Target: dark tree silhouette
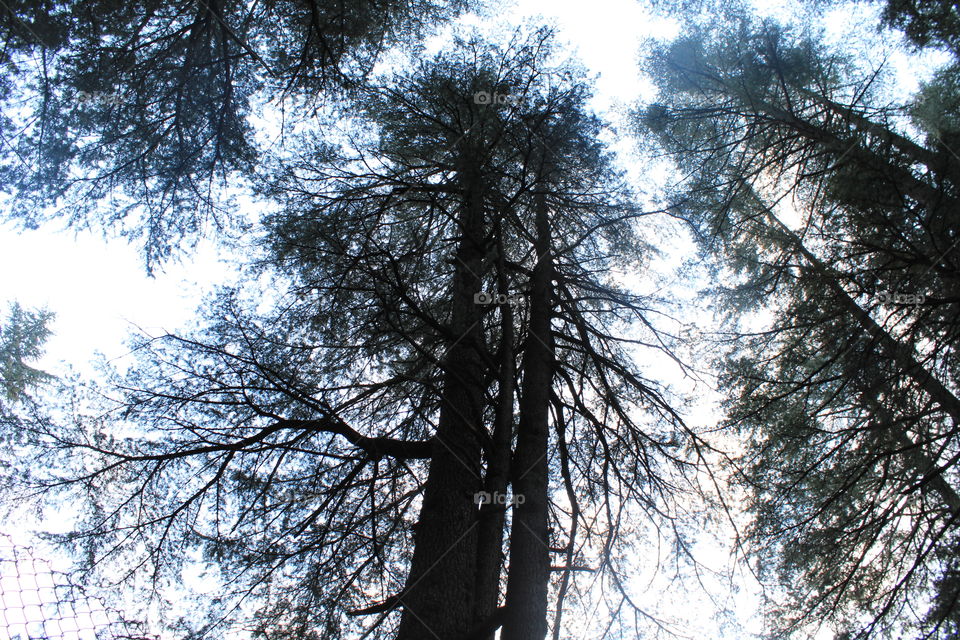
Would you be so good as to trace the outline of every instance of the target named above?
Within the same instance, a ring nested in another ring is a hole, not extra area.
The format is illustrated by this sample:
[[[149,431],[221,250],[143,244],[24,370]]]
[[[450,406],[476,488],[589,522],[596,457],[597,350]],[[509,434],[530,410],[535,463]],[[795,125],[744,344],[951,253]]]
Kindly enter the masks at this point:
[[[125,582],[176,580],[188,549],[200,549],[228,584],[224,608],[248,598],[258,606],[249,624],[264,638],[489,638],[500,626],[504,638],[536,638],[561,634],[563,608],[613,589],[608,634],[626,634],[625,625],[663,624],[630,599],[622,551],[650,525],[686,556],[684,501],[702,444],[666,402],[658,385],[642,376],[627,351],[637,346],[666,351],[648,300],[617,286],[609,269],[637,267],[643,247],[633,229],[640,212],[597,139],[601,123],[586,110],[589,89],[574,66],[552,62],[551,33],[538,29],[501,47],[473,38],[380,82],[342,95],[340,118],[312,122],[322,133],[289,134],[282,149],[261,159],[256,181],[258,196],[277,205],[263,221],[261,254],[237,291],[225,291],[207,305],[205,326],[192,335],[142,339],[137,363],[118,384],[123,394],[98,417],[29,429],[55,474],[40,481],[49,494],[86,506],[83,523],[67,538],[85,551],[92,572],[125,567]],[[234,612],[224,609],[193,632],[211,632]]]
[[[19,0],[0,6],[3,76],[0,82],[3,146],[2,176],[6,191],[16,196],[15,213],[30,223],[41,217],[45,207],[65,208],[77,220],[118,225],[142,242],[146,263],[151,269],[204,229],[229,224],[234,206],[224,189],[244,184],[256,168],[260,152],[249,117],[257,114],[272,118],[278,108],[292,122],[307,120],[326,99],[360,86],[385,49],[399,43],[415,44],[426,31],[463,10],[466,3],[433,1],[325,2],[286,0],[249,3],[220,0],[120,2],[105,0],[52,2]]]
[[[749,490],[752,521],[742,541],[769,578],[786,591],[787,599],[772,603],[778,621],[771,635],[799,634],[826,621],[852,637],[954,637],[958,616],[955,568],[958,517],[957,421],[960,417],[956,349],[960,275],[956,210],[960,193],[960,162],[948,143],[953,135],[948,118],[925,119],[923,102],[906,109],[881,102],[878,74],[858,78],[848,60],[776,25],[742,22],[724,25],[735,32],[696,32],[657,52],[653,63],[669,103],[648,107],[638,120],[677,160],[688,179],[673,194],[675,211],[688,219],[706,253],[721,256],[736,285],[725,296],[731,311],[770,308],[774,318],[764,330],[737,333],[721,381],[735,390],[726,420],[744,436],[744,450],[730,464],[737,483]],[[899,125],[911,111],[926,140],[905,133]],[[924,91],[946,97],[956,88],[942,77]]]

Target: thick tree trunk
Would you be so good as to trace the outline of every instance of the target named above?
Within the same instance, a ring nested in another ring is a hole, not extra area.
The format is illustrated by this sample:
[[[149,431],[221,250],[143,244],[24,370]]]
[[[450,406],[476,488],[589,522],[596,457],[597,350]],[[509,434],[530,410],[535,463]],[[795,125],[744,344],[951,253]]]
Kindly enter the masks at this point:
[[[514,318],[511,306],[507,304],[501,308],[501,333],[499,385],[495,420],[483,489],[490,496],[505,496],[508,487],[514,419],[515,374],[514,331]],[[477,559],[475,622],[479,625],[489,621],[497,610],[499,603],[501,569],[503,565],[502,545],[505,522],[506,505],[492,501],[480,507]],[[502,226],[497,222],[495,230],[498,242],[497,272],[498,280],[498,293],[508,295]],[[492,640],[494,636],[490,633],[484,636],[484,640]]]
[[[403,610],[397,640],[462,640],[473,624],[477,540],[476,495],[481,489],[481,456],[480,433],[484,403],[484,363],[480,350],[482,336],[479,307],[474,303],[474,294],[480,290],[484,252],[483,185],[479,173],[467,169],[460,175],[465,197],[461,217],[461,233],[455,259],[451,329],[456,338],[444,358],[444,376],[439,419],[430,468],[414,540],[414,551],[407,582],[399,600]]]
[[[523,375],[517,445],[511,471],[514,493],[517,503],[513,516],[505,618],[501,640],[542,640],[547,634],[547,594],[549,578],[548,497],[548,438],[549,406],[555,356],[551,330],[553,263],[550,250],[551,235],[543,192],[536,194],[536,248],[538,259],[533,271],[530,295],[530,325],[524,348]]]

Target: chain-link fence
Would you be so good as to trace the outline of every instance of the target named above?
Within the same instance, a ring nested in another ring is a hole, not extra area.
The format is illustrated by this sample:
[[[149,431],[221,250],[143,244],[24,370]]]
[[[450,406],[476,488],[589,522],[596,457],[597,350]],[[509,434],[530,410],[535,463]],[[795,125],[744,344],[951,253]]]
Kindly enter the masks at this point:
[[[15,544],[9,536],[0,534],[0,640],[156,640],[156,636],[146,635],[140,624],[126,620],[121,612],[107,606],[98,598],[88,594],[64,573],[53,569],[49,562],[35,556],[33,548]]]

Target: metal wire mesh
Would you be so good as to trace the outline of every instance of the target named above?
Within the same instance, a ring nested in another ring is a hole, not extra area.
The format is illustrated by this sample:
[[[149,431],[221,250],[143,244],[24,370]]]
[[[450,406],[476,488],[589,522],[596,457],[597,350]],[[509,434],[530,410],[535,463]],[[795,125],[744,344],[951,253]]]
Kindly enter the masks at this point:
[[[100,599],[87,593],[70,579],[66,573],[54,570],[48,562],[35,556],[32,548],[15,544],[9,536],[0,533],[0,640],[154,640],[158,637],[144,634],[141,624],[127,620],[120,611],[109,607]]]

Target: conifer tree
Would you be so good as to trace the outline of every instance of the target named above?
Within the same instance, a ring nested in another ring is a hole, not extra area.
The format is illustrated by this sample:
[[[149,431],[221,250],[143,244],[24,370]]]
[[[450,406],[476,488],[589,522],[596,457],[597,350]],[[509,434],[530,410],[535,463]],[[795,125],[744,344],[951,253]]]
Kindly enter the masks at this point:
[[[33,431],[36,445],[56,454],[47,493],[87,506],[83,522],[67,539],[84,549],[93,571],[125,565],[126,584],[176,582],[188,550],[199,550],[230,586],[223,605],[245,598],[258,605],[253,628],[263,638],[309,637],[488,638],[499,628],[509,638],[560,637],[563,608],[593,596],[594,573],[613,590],[609,612],[621,628],[629,617],[656,620],[630,600],[625,563],[613,550],[635,539],[648,520],[683,543],[676,494],[689,489],[683,475],[699,464],[682,446],[698,442],[666,401],[657,384],[642,377],[627,351],[634,344],[658,345],[647,302],[613,282],[608,269],[640,263],[633,221],[641,214],[597,138],[601,124],[586,108],[589,90],[575,66],[552,62],[551,33],[541,28],[500,47],[474,38],[353,94],[343,131],[305,132],[260,164],[258,194],[277,208],[264,219],[261,256],[241,287],[208,302],[205,326],[194,334],[142,339],[139,361],[118,384],[124,393],[97,418]],[[627,325],[646,327],[647,336],[627,338],[622,331]],[[214,611],[202,631],[211,631],[228,611]]]
[[[882,101],[879,73],[860,78],[843,56],[774,24],[741,20],[723,25],[737,35],[701,29],[656,52],[653,63],[667,102],[646,108],[638,120],[676,160],[689,179],[672,194],[674,209],[688,219],[706,254],[719,257],[735,284],[724,297],[735,314],[770,308],[774,318],[762,332],[741,332],[723,368],[722,384],[735,390],[727,408],[727,422],[744,436],[743,450],[730,466],[736,481],[749,490],[752,522],[742,542],[786,597],[772,605],[778,617],[772,635],[797,634],[826,622],[848,637],[954,637],[958,613],[954,562],[959,514],[956,423],[960,418],[956,350],[960,272],[956,210],[960,193],[960,166],[948,143],[952,135],[948,118],[939,117],[935,135],[921,101],[905,109]],[[926,140],[903,130],[899,123],[912,113]],[[925,92],[950,92],[942,77]]]
[[[0,132],[4,137],[0,173],[5,193],[13,196],[13,214],[26,224],[35,224],[52,211],[80,223],[120,230],[140,243],[147,268],[153,269],[204,233],[239,223],[231,196],[253,179],[262,149],[250,118],[282,119],[286,128],[308,120],[330,100],[360,87],[384,52],[396,46],[416,47],[428,32],[468,8],[462,1],[318,2],[314,0],[274,0],[252,3],[218,0],[116,2],[112,0],[17,0],[0,6],[0,66]]]

